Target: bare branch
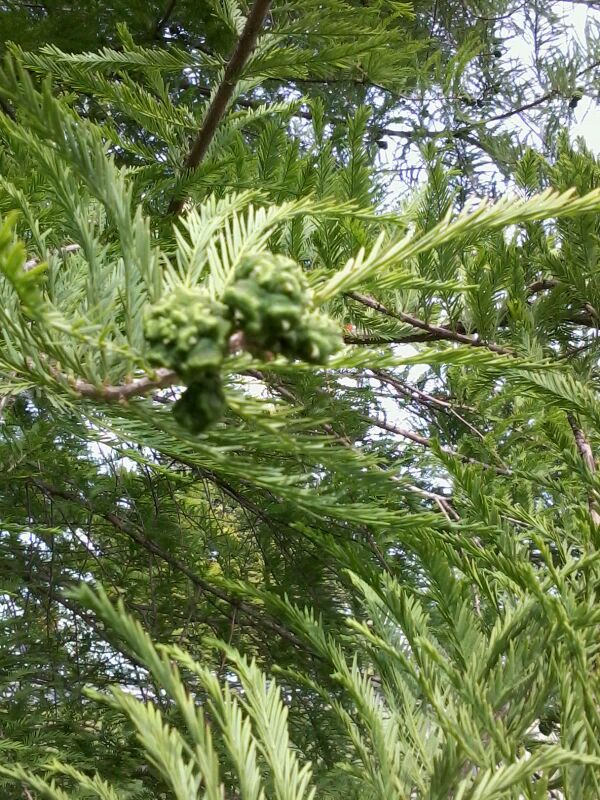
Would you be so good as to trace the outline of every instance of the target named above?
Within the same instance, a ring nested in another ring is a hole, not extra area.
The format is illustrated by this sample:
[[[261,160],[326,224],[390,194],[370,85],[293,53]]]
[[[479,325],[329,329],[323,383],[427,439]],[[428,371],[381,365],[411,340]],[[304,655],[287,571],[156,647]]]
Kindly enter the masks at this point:
[[[364,418],[375,427],[393,434],[398,435],[424,447],[429,448],[433,447],[433,441],[429,438],[416,433],[407,429],[401,428],[382,420],[374,419],[369,416]],[[459,459],[466,463],[481,466],[488,469],[492,469],[499,475],[511,476],[513,473],[511,469],[505,466],[499,466],[493,465],[465,456],[449,447],[441,447],[442,452],[448,455]]]
[[[411,491],[435,502],[440,510],[449,521],[460,521],[460,516],[453,507],[451,503],[451,499],[437,493],[423,489],[420,487],[412,485],[403,485],[403,487]]]
[[[384,370],[372,369],[371,371],[376,378],[382,382],[394,388],[402,397],[410,399],[418,404],[422,404],[431,410],[431,407],[438,408],[443,412],[455,418],[476,436],[483,441],[486,436],[480,431],[454,408],[452,403],[441,399],[427,393],[413,386],[406,386],[394,376],[387,374]]]
[[[101,400],[109,402],[124,402],[132,397],[145,395],[154,390],[167,387],[181,381],[173,370],[161,368],[156,370],[154,377],[145,376],[120,385],[113,385],[99,386],[80,380],[74,381],[70,386],[83,398]]]
[[[102,400],[106,402],[125,402],[133,397],[145,395],[156,390],[183,383],[180,377],[175,371],[165,368],[159,368],[155,370],[152,376],[146,375],[122,384],[109,385],[96,385],[80,379],[73,380],[50,365],[49,370],[58,381],[68,384],[80,397],[93,400]],[[234,353],[244,349],[245,343],[242,331],[236,331],[229,337],[228,348],[230,353]]]
[[[387,336],[363,334],[347,335],[343,337],[345,343],[350,345],[377,346],[392,344],[408,344],[435,341],[436,337],[429,333],[421,333],[419,334],[409,334],[406,336]]]
[[[162,33],[165,26],[167,25],[174,10],[177,0],[169,0],[162,15],[155,25],[152,32],[152,39],[154,40],[159,38]]]

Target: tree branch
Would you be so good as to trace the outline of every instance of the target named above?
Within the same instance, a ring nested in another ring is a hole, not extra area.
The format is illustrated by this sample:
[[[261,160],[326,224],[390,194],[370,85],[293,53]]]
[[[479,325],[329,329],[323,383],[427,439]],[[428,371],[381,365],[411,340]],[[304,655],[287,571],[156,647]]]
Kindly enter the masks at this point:
[[[412,139],[429,137],[434,139],[451,137],[458,138],[463,138],[475,129],[480,129],[491,123],[504,121],[540,106],[549,101],[564,95],[557,89],[553,89],[528,102],[516,107],[483,119],[475,120],[454,129],[448,128],[437,131],[421,128],[399,130],[387,127],[380,128],[379,131],[382,136]],[[600,60],[597,60],[577,72],[575,77],[579,78],[590,72],[592,72],[600,66]],[[470,143],[482,148],[482,144],[475,139],[470,139]]]
[[[159,38],[165,26],[168,22],[174,10],[177,0],[169,0],[162,15],[155,25],[152,32],[152,39],[155,40]]]
[[[429,438],[416,433],[407,429],[404,429],[382,420],[375,419],[371,417],[364,417],[365,420],[369,422],[375,427],[393,434],[398,435],[424,447],[429,448],[433,447],[433,441]],[[513,476],[512,470],[505,466],[495,466],[461,454],[451,448],[442,446],[440,449],[446,454],[452,457],[457,458],[466,463],[475,465],[494,470],[498,475]]]
[[[168,387],[181,381],[173,370],[160,368],[155,371],[155,378],[145,376],[123,384],[99,386],[80,380],[76,380],[70,384],[78,395],[85,399],[103,400],[109,402],[124,402],[135,396],[141,396],[157,389]]]
[[[440,399],[421,390],[414,386],[407,386],[392,375],[387,374],[384,370],[376,369],[371,369],[371,371],[378,380],[394,388],[403,398],[407,398],[419,404],[425,405],[429,409],[434,408],[438,408],[444,413],[455,418],[471,432],[480,439],[484,441],[485,435],[479,430],[456,410],[451,402]]]
[[[461,321],[457,322],[455,329],[432,325],[409,315],[393,311],[372,297],[349,292],[347,296],[380,313],[418,328],[423,332],[397,336],[388,336],[364,334],[348,334],[343,337],[346,344],[369,346],[392,344],[409,344],[436,341],[442,339],[461,342],[468,345],[484,347],[503,354],[512,355],[510,351],[467,335],[465,327]],[[599,325],[599,314],[589,303],[584,303],[584,311],[574,312],[560,321],[577,326],[597,329]],[[527,294],[531,296],[558,286],[562,283],[556,278],[543,278],[533,282],[527,286]],[[499,320],[498,327],[506,327],[508,320],[508,312]]]
[[[435,341],[436,337],[431,334],[425,333],[419,334],[411,334],[404,336],[387,336],[363,334],[351,335],[345,335],[343,338],[345,343],[351,345],[374,346],[393,344],[409,344]]]
[[[432,338],[447,340],[476,347],[483,347],[499,354],[506,355],[512,355],[511,351],[494,344],[485,342],[474,337],[463,334],[442,326],[431,324],[403,312],[391,310],[372,297],[349,291],[348,297],[378,312],[424,331]]]
[[[202,125],[185,163],[185,169],[194,170],[203,160],[214,137],[219,123],[233,94],[235,87],[244,67],[254,48],[260,31],[271,4],[271,0],[255,0],[247,18],[246,23],[224,73],[222,81],[207,111]],[[183,209],[185,202],[185,196],[172,199],[168,213],[172,215],[179,215]]]
[[[577,449],[585,466],[594,475],[596,471],[596,464],[591,446],[582,430],[578,425],[575,418],[572,414],[567,414],[568,421],[573,433]],[[600,525],[600,513],[591,493],[588,493],[588,505],[591,518],[595,525]]]
[[[122,384],[108,385],[97,385],[78,379],[72,380],[50,365],[50,371],[56,379],[63,383],[67,383],[80,397],[93,400],[102,400],[108,402],[125,402],[135,396],[142,396],[152,391],[184,382],[175,371],[165,368],[159,368],[155,370],[152,377],[147,375]],[[245,341],[242,331],[236,331],[229,338],[228,346],[230,353],[235,353],[244,348]]]
[[[440,510],[446,517],[450,521],[460,521],[460,516],[451,503],[451,498],[434,492],[423,489],[420,487],[412,485],[403,485],[406,489],[422,496],[435,502]]]
[[[276,633],[283,638],[297,646],[304,647],[303,643],[292,633],[275,621],[267,618],[262,610],[227,594],[224,590],[204,580],[185,563],[147,537],[143,531],[112,512],[99,511],[86,499],[73,492],[52,486],[37,478],[33,478],[32,483],[38,487],[43,493],[52,497],[57,497],[80,506],[95,516],[99,516],[111,524],[114,528],[169,565],[189,579],[191,583],[202,591],[215,597],[238,609],[257,622]]]

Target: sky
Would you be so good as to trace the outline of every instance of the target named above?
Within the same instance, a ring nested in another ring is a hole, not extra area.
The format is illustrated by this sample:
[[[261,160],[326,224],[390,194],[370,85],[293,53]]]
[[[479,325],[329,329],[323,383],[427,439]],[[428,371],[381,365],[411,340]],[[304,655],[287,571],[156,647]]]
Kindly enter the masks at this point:
[[[600,151],[600,110],[597,104],[591,99],[586,99],[581,105],[581,109],[577,108],[576,123],[573,127],[573,134],[576,136],[582,136],[586,141],[591,150],[598,154]]]
[[[586,25],[594,23],[600,24],[600,11],[589,7],[582,3],[576,3],[571,0],[560,0],[553,4],[555,9],[566,22],[570,22],[571,28],[570,32],[566,34],[564,43],[565,53],[569,52],[569,47],[573,39],[577,39],[583,44],[585,40],[585,33]],[[581,136],[586,140],[589,147],[596,153],[600,153],[600,109],[596,98],[584,97],[579,103],[574,115],[574,123],[572,127],[572,137]],[[531,63],[533,59],[533,52],[532,43],[524,36],[520,38],[514,38],[509,47],[510,54],[526,63]],[[600,68],[597,75],[600,82]]]
[[[584,98],[577,109],[575,117],[576,122],[573,131],[575,135],[584,137],[592,150],[600,154],[600,106],[595,98]],[[600,22],[600,13],[583,5],[573,7],[572,3],[561,2],[560,5],[569,8],[565,13],[571,13],[573,17],[574,34],[583,39],[586,22],[591,21]],[[597,74],[600,81],[600,68]]]

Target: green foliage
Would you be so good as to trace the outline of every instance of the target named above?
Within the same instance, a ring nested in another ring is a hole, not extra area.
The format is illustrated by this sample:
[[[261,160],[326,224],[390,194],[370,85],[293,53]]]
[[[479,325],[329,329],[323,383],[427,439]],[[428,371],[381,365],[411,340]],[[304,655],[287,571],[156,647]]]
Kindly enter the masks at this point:
[[[317,312],[310,311],[310,294],[308,284],[299,266],[289,259],[265,254],[245,257],[236,269],[232,282],[225,289],[221,302],[213,301],[206,290],[179,286],[169,295],[150,307],[145,323],[145,336],[150,347],[147,358],[150,364],[171,369],[189,386],[173,408],[175,417],[180,424],[195,433],[201,432],[221,417],[226,407],[220,376],[223,361],[230,347],[230,334],[242,335],[241,344],[255,356],[271,357],[279,353],[290,359],[298,358],[310,363],[324,363],[330,355],[343,345],[337,324]]]
[[[174,415],[179,424],[195,433],[200,433],[221,417],[226,407],[220,375],[220,368],[227,351],[230,327],[224,316],[225,307],[211,299],[206,290],[177,287],[173,292],[150,308],[145,322],[145,335],[150,347],[148,358],[149,363],[169,368],[184,380],[188,387],[173,407]]]
[[[564,53],[564,26],[553,11],[503,2],[468,4],[291,0],[271,4],[235,78],[223,78],[231,52],[250,46],[242,31],[261,3],[181,1],[164,6],[7,5],[0,26],[15,22],[0,73],[0,787],[3,798],[154,800],[304,798],[505,800],[600,797],[600,690],[598,666],[600,508],[599,315],[600,161],[560,127],[589,94],[599,48],[591,27],[584,45]],[[535,74],[509,61],[502,42],[521,27],[535,39]],[[540,135],[525,146],[511,121],[518,113]],[[189,157],[193,141],[203,144],[199,164]]]

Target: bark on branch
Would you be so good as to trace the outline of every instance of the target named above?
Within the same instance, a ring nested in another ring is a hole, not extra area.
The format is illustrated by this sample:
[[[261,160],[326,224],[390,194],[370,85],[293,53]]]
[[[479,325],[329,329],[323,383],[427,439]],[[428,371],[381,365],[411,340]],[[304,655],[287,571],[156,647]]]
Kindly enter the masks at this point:
[[[134,396],[142,396],[158,389],[184,383],[174,370],[164,368],[159,368],[155,370],[152,376],[145,375],[122,384],[105,384],[96,385],[80,379],[73,380],[50,365],[50,371],[54,377],[62,383],[66,383],[82,398],[93,400],[102,400],[106,402],[125,402]],[[244,349],[245,341],[242,331],[236,331],[229,338],[228,345],[230,354]]]
[[[222,81],[207,111],[201,128],[186,160],[185,166],[186,170],[193,170],[202,162],[215,135],[218,125],[226,110],[242,71],[256,44],[257,39],[271,4],[271,0],[255,0],[233,53],[226,67]],[[185,204],[185,197],[173,198],[169,207],[168,213],[175,216],[180,214]]]
[[[595,474],[596,470],[596,464],[591,446],[581,428],[579,427],[575,418],[572,414],[567,414],[568,421],[573,433],[577,449],[584,464],[591,474]],[[600,525],[600,512],[591,492],[588,492],[588,505],[591,518],[595,525]]]
[[[99,386],[77,379],[70,385],[80,397],[95,400],[103,400],[107,402],[124,402],[135,396],[142,396],[152,391],[170,386],[178,382],[178,378],[175,372],[164,368],[156,369],[155,377],[144,376],[123,384]]]
[[[348,297],[384,315],[398,320],[413,327],[424,331],[433,339],[440,339],[447,340],[476,347],[483,347],[496,353],[504,355],[514,355],[511,351],[493,343],[483,341],[473,336],[466,335],[445,327],[428,323],[413,316],[400,311],[393,311],[372,297],[354,292],[348,292]]]
[[[369,422],[374,426],[380,429],[407,439],[426,448],[433,448],[433,440],[408,429],[401,428],[386,421],[377,419],[370,417],[364,417],[365,420]],[[505,476],[513,476],[513,471],[505,465],[495,465],[486,463],[464,455],[449,447],[441,446],[441,451],[452,457],[458,458],[465,463],[471,464],[493,470],[497,474]]]

